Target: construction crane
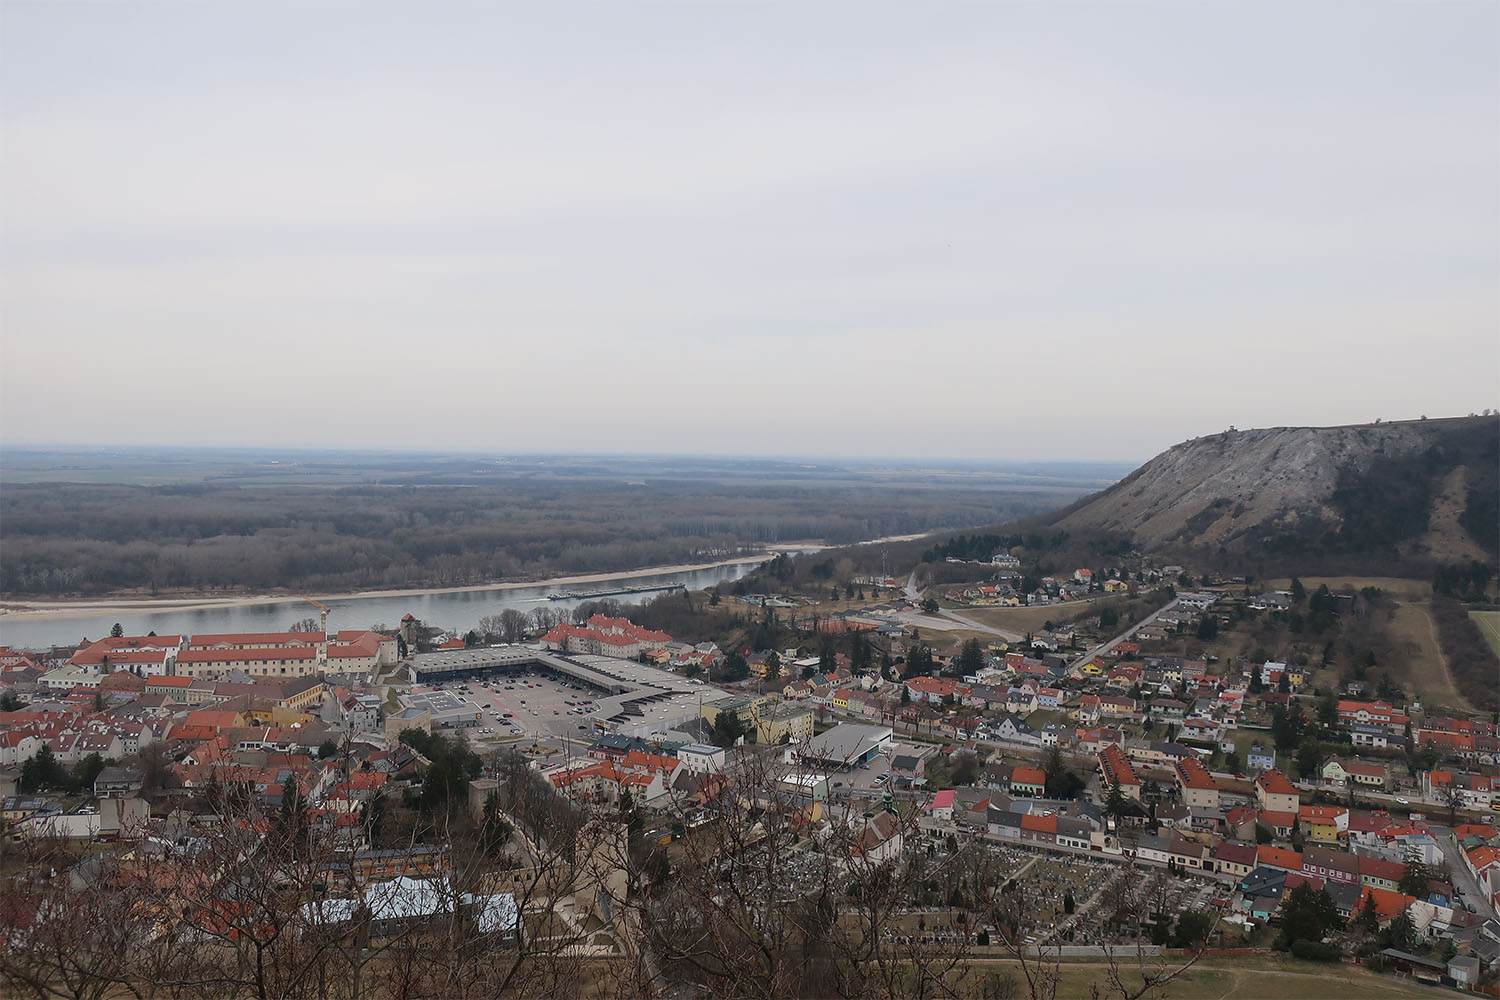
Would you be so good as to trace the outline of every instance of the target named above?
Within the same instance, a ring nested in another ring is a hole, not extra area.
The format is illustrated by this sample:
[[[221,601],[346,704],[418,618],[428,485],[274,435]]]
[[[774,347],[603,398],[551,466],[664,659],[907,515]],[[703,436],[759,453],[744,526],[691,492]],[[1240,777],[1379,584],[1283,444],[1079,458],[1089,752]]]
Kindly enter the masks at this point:
[[[315,600],[304,597],[303,600],[319,609],[321,613],[321,630],[326,640],[327,634],[327,622],[329,611],[327,607]]]

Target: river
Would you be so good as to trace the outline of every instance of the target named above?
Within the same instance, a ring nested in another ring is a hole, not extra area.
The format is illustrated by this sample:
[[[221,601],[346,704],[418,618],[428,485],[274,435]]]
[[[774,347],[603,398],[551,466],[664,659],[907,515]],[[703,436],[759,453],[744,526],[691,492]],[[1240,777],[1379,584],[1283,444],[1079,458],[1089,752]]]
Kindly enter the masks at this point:
[[[574,591],[591,592],[643,586],[681,584],[694,591],[746,576],[759,564],[751,562],[720,565],[686,571],[649,573],[604,581],[420,594],[415,596],[373,596],[323,600],[329,609],[328,628],[332,631],[383,625],[392,629],[407,612],[428,624],[461,633],[475,626],[481,618],[512,608],[526,613],[543,604],[557,611],[570,611],[585,599],[550,600],[548,595]],[[117,622],[127,635],[162,634],[206,634],[283,631],[304,618],[318,619],[318,609],[295,597],[263,602],[193,609],[129,613],[118,612],[80,617],[35,617],[0,614],[0,643],[19,649],[39,650],[105,636]],[[644,602],[658,595],[648,593],[614,596],[624,603]]]

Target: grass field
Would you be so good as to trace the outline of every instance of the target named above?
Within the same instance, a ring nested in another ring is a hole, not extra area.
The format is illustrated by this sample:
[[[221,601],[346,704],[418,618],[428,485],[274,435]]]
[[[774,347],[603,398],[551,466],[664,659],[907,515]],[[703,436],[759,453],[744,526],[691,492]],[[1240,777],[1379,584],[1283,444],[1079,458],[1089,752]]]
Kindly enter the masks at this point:
[[[1091,601],[1081,601],[1049,606],[1007,608],[965,608],[959,611],[963,616],[999,629],[1021,633],[1040,631],[1046,621],[1063,622],[1081,613]]]
[[[1281,1000],[1342,1000],[1346,998],[1402,998],[1431,997],[1435,992],[1430,988],[1373,974],[1362,968],[1346,965],[1331,965],[1270,957],[1251,956],[1204,959],[1168,985],[1167,994],[1174,1000],[1257,1000],[1273,996]],[[1080,960],[1064,962],[1057,997],[1089,997],[1091,984],[1104,985],[1104,970],[1100,961]],[[1007,969],[1019,978],[1019,968],[1013,961],[974,962],[979,971]],[[1140,985],[1140,977],[1126,977],[1126,981]]]
[[[1500,611],[1470,611],[1470,617],[1476,622],[1490,647],[1497,657],[1500,657]]]
[[[1371,577],[1305,577],[1300,580],[1309,592],[1314,591],[1320,585],[1325,584],[1336,593],[1349,586],[1357,590],[1374,587],[1399,600],[1408,601],[1427,600],[1431,595],[1431,585],[1427,581],[1403,578]],[[1289,579],[1263,581],[1268,589],[1288,589],[1291,584]]]
[[[1406,659],[1395,665],[1397,678],[1409,692],[1420,693],[1423,702],[1429,709],[1444,707],[1467,713],[1473,711],[1473,707],[1457,689],[1442,654],[1435,626],[1425,601],[1421,603],[1403,603],[1396,611],[1387,628],[1388,635],[1407,652]]]

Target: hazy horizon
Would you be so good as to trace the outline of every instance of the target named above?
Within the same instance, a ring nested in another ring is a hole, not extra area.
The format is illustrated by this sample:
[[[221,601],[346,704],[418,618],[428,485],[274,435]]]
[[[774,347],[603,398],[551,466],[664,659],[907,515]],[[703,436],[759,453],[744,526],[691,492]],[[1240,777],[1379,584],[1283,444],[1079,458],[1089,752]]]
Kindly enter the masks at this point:
[[[1060,466],[1076,465],[1139,466],[1188,438],[1164,444],[1159,451],[1148,455],[1041,457],[999,455],[822,453],[638,450],[597,450],[444,448],[415,446],[388,448],[377,446],[339,447],[291,442],[219,444],[209,443],[146,442],[134,443],[87,441],[60,442],[0,440],[0,456],[6,452],[57,453],[165,452],[252,453],[321,456],[370,456],[428,458],[531,458],[711,460],[769,462],[845,462],[869,465],[880,463],[914,465],[923,463],[1001,467],[1009,465]],[[1467,419],[1479,413],[1426,415],[1429,421]],[[1421,421],[1420,416],[1385,419],[1384,424]],[[1239,425],[1238,431],[1277,429],[1294,425],[1258,428]],[[1217,434],[1229,427],[1204,432],[1194,437]],[[1327,424],[1320,427],[1351,426],[1346,424]]]
[[[111,2],[0,6],[0,317],[0,441],[8,447],[310,447],[320,450],[1142,462],[1179,441],[1236,427],[1335,425],[1500,408],[1500,5],[1493,3],[826,5],[199,4]]]

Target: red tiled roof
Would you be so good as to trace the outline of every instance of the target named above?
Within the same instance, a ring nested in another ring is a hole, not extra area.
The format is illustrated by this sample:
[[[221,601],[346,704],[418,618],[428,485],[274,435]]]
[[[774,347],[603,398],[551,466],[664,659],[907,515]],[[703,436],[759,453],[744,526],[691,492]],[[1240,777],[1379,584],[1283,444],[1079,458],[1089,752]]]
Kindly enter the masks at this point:
[[[1290,828],[1296,824],[1297,814],[1287,811],[1279,811],[1263,810],[1258,813],[1259,821],[1272,828],[1281,827]]]
[[[1183,758],[1176,761],[1175,766],[1177,773],[1184,784],[1191,788],[1202,789],[1217,789],[1217,785],[1210,774],[1195,758]]]
[[[1405,866],[1398,862],[1373,857],[1359,856],[1357,860],[1358,869],[1361,876],[1367,876],[1384,879],[1398,883],[1405,873]]]
[[[1366,886],[1363,891],[1354,913],[1360,913],[1366,905],[1366,900],[1373,898],[1378,919],[1382,921],[1394,918],[1404,912],[1416,898],[1394,891]]]
[[[68,662],[77,665],[89,665],[98,664],[107,654],[113,662],[120,655],[163,648],[170,649],[181,646],[183,636],[172,634],[163,636],[134,636],[106,637],[76,651]]]
[[[1057,834],[1057,817],[1055,813],[1039,816],[1027,813],[1022,816],[1021,829],[1044,833]]]
[[[1348,809],[1341,807],[1304,805],[1300,807],[1299,819],[1304,822],[1311,822],[1328,823],[1335,822],[1340,816],[1348,815]]]
[[[1110,743],[1101,750],[1099,755],[1107,778],[1112,782],[1119,785],[1141,785],[1140,779],[1135,775],[1126,755],[1116,744]]]
[[[1302,867],[1302,855],[1298,851],[1266,845],[1258,845],[1256,858],[1257,864],[1284,869],[1290,871],[1300,871]]]

